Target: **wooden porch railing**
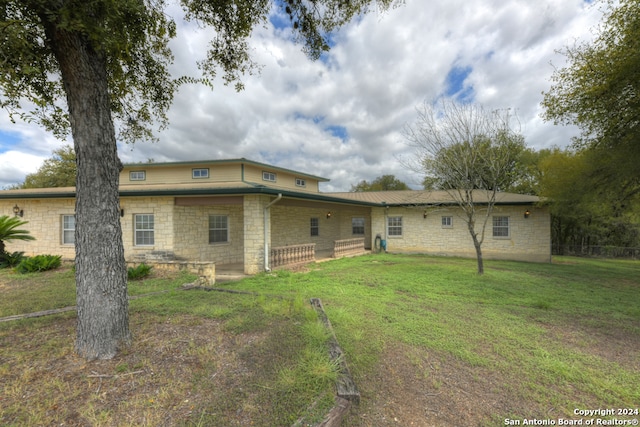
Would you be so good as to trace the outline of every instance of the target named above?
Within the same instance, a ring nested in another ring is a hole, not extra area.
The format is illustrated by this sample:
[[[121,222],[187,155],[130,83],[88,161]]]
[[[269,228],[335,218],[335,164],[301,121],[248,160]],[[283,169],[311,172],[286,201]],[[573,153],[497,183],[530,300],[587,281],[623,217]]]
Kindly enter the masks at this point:
[[[315,261],[315,243],[308,243],[310,244],[305,244],[277,247],[273,247],[270,252],[270,262],[271,268],[285,267],[300,264],[309,263]]]
[[[348,255],[356,254],[365,252],[364,242],[364,238],[351,238],[353,239],[336,240],[334,243],[333,257],[338,258],[343,256]]]

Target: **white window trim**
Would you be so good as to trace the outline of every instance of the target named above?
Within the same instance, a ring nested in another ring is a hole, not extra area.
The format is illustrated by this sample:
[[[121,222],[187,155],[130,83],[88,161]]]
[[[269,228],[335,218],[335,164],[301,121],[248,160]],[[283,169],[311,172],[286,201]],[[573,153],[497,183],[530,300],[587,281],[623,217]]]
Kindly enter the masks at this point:
[[[229,215],[223,214],[209,214],[209,232],[213,230],[226,230],[226,241],[218,241],[212,242],[209,234],[209,245],[219,245],[226,244],[230,243],[230,230]],[[213,228],[211,220],[212,217],[225,217],[226,221],[226,228]]]
[[[277,182],[277,175],[275,172],[263,171],[262,174],[262,179],[263,181],[272,182]]]
[[[295,185],[298,187],[306,187],[306,180],[301,178],[295,178]]]
[[[61,237],[62,245],[74,245],[75,243],[75,215],[71,214],[63,214],[61,218],[61,227],[62,235]],[[73,217],[74,219],[74,227],[73,229],[69,228],[65,228],[65,218],[67,217]],[[68,231],[73,231],[74,233],[73,241],[68,243],[65,239],[65,232],[67,232]]]
[[[133,223],[134,233],[134,246],[139,247],[153,247],[155,244],[155,219],[154,214],[134,214]],[[153,224],[154,228],[148,229],[137,229],[137,216],[149,216],[153,217]],[[147,232],[152,231],[153,241],[154,243],[149,244],[145,243],[138,243],[138,232]]]
[[[209,168],[193,168],[192,171],[192,179],[206,179],[210,178],[210,173]],[[205,172],[206,170],[206,175],[202,175],[202,172]],[[200,174],[200,176],[196,176],[196,173]]]
[[[129,180],[132,181],[145,181],[146,179],[146,171],[142,170],[137,170],[139,171],[130,171],[129,176]],[[140,177],[137,177],[137,174],[140,174]]]
[[[511,239],[511,224],[510,217],[506,215],[494,215],[492,219],[492,237],[495,239],[502,240],[506,240]],[[502,225],[498,226],[496,226],[494,221],[498,218],[506,218],[507,222],[506,226]],[[501,229],[505,229],[506,227],[507,233],[506,237],[501,235],[497,237],[496,232],[496,228]]]
[[[453,228],[453,217],[451,216],[442,216],[442,228]],[[445,224],[445,219],[447,219],[448,224]]]
[[[403,217],[401,216],[396,215],[394,216],[388,216],[387,219],[387,236],[390,238],[402,238],[403,236],[404,230]],[[392,226],[390,224],[390,220],[392,219],[399,219],[399,221],[400,225],[396,225]],[[391,234],[391,228],[399,228],[400,232],[400,234]]]

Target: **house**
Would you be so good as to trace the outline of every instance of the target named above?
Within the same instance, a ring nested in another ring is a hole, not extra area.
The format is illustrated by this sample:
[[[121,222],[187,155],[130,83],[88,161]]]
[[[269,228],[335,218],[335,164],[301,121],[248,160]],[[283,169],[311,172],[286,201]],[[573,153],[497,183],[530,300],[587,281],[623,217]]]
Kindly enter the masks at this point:
[[[473,243],[456,203],[446,192],[400,191],[361,193],[326,193],[320,191],[320,184],[329,180],[314,175],[241,158],[228,160],[127,164],[120,173],[120,204],[125,256],[128,261],[169,262],[177,260],[217,264],[241,264],[245,274],[253,274],[291,262],[307,262],[321,256],[335,256],[352,251],[377,250],[384,242],[388,251],[475,257]],[[27,223],[26,227],[37,240],[26,242],[8,242],[7,251],[23,251],[27,254],[57,254],[69,259],[74,259],[75,188],[45,188],[0,191],[0,215],[20,214]],[[550,213],[535,196],[499,193],[483,246],[484,258],[523,260],[537,262],[550,262]],[[482,209],[482,200],[478,198],[478,207]]]

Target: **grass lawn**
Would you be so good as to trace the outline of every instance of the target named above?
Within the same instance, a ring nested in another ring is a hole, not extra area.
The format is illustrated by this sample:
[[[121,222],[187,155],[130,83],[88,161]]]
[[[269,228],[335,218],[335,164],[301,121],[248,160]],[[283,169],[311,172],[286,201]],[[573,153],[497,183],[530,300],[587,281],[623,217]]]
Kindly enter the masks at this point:
[[[363,398],[360,405],[352,409],[342,424],[348,426],[506,425],[527,419],[545,420],[603,418],[575,415],[574,409],[640,408],[640,262],[630,261],[554,258],[553,265],[487,261],[484,276],[475,274],[475,260],[387,254],[344,259],[312,265],[308,271],[293,273],[283,270],[217,286],[260,294],[249,295],[176,289],[192,277],[158,278],[130,284],[131,295],[170,290],[131,301],[131,327],[135,337],[134,345],[113,360],[86,363],[73,355],[74,313],[0,324],[0,425],[236,425],[291,426],[301,417],[312,423],[332,404],[334,368],[329,362],[323,344],[326,337],[307,301],[312,297],[321,298]],[[56,272],[22,276],[0,270],[0,317],[74,304],[73,275],[67,268]]]

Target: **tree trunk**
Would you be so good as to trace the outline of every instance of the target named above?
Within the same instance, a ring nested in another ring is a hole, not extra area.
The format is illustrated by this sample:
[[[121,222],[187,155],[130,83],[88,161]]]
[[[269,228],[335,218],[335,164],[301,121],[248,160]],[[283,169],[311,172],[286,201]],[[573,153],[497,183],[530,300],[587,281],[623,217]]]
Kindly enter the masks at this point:
[[[480,275],[484,274],[484,266],[482,253],[480,244],[477,240],[477,238],[474,238],[474,244],[476,252],[477,258],[477,262],[478,274]]]
[[[76,250],[76,292],[78,319],[76,349],[79,355],[87,359],[111,359],[120,347],[130,343],[127,289],[127,276],[119,212],[119,195],[118,191],[119,175],[122,165],[118,157],[114,126],[111,115],[105,55],[93,46],[91,41],[81,33],[58,28],[55,23],[48,23],[47,32],[60,66],[67,100],[75,151],[77,157],[75,246]]]
[[[481,243],[478,239],[477,235],[475,232],[474,225],[472,221],[468,221],[468,227],[469,231],[473,240],[477,258],[477,264],[478,274],[480,275],[484,274],[484,269],[483,258],[481,248]]]

